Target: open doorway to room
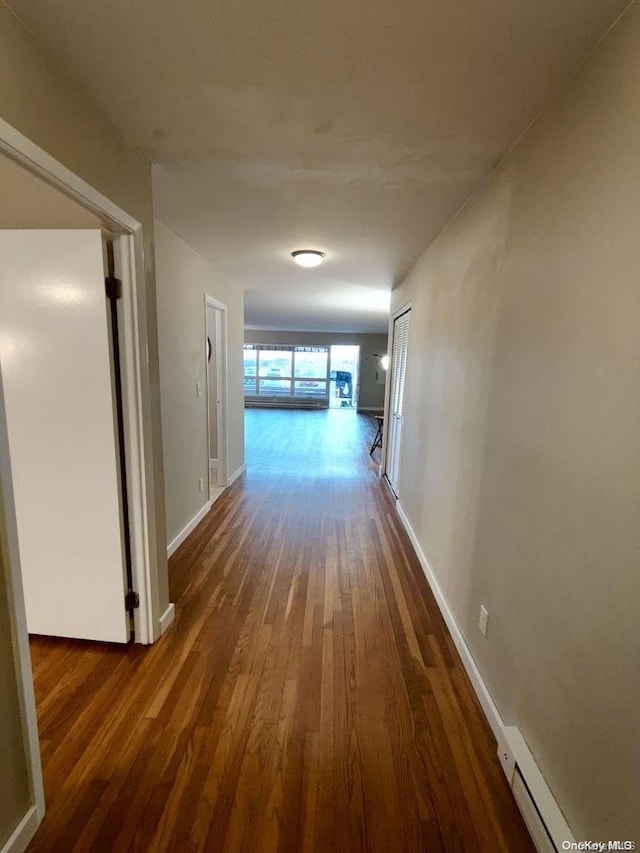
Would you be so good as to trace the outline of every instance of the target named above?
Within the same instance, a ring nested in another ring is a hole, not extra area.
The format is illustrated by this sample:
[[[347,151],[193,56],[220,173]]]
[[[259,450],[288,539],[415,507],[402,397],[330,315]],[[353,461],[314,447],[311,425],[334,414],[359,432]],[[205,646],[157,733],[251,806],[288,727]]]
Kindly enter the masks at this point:
[[[0,154],[0,245],[3,262],[0,272],[0,364],[12,481],[12,502],[16,513],[21,584],[29,634],[124,643],[134,636],[143,643],[149,641],[149,598],[146,585],[144,505],[135,316],[137,309],[135,260],[126,227],[53,186],[19,162]]]
[[[330,393],[329,402],[330,408],[353,412],[357,411],[359,384],[360,347],[355,345],[330,345]]]
[[[0,127],[0,156],[0,244],[3,261],[0,271],[0,519],[8,566],[8,592],[15,664],[28,743],[29,781],[36,825],[45,813],[34,683],[39,678],[38,713],[41,733],[47,730],[43,701],[42,677],[58,697],[74,687],[80,660],[90,665],[94,649],[105,649],[105,640],[112,654],[126,656],[130,639],[149,644],[157,637],[152,597],[150,553],[153,491],[151,473],[146,345],[143,304],[137,286],[143,275],[142,237],[139,223],[3,123]],[[64,745],[64,735],[55,722],[46,738],[48,755]],[[60,706],[48,696],[52,714]],[[54,672],[52,660],[64,661]]]

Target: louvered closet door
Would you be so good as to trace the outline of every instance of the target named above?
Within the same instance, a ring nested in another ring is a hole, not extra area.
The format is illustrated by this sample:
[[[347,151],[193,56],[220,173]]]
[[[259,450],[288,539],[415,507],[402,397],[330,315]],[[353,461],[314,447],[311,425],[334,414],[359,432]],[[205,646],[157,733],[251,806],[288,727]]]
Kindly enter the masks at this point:
[[[400,457],[402,430],[404,413],[404,399],[410,311],[406,311],[394,320],[393,329],[390,400],[389,419],[387,432],[386,476],[395,494],[398,495],[398,482],[400,470]]]

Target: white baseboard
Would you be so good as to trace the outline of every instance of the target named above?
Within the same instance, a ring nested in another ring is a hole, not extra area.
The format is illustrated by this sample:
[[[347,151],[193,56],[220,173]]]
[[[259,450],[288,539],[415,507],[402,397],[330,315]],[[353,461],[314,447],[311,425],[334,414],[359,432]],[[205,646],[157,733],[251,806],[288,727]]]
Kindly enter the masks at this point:
[[[167,557],[170,558],[173,554],[211,509],[211,502],[207,500],[207,502],[167,546]]]
[[[233,482],[239,478],[246,470],[246,465],[242,464],[239,468],[228,477],[227,484],[229,486],[231,486]]]
[[[0,853],[23,853],[26,849],[33,838],[40,824],[40,820],[36,806],[31,806],[7,841],[0,850]]]
[[[159,621],[160,629],[160,637],[166,632],[173,622],[175,617],[175,607],[174,603],[169,603],[169,604]]]
[[[402,507],[398,500],[396,508],[401,521],[410,539],[422,568],[469,677],[491,727],[496,739],[499,739],[503,728],[502,720],[485,683],[478,669],[466,642],[438,582],[431,566]]]
[[[209,502],[211,507],[213,506],[218,499],[225,491],[225,487],[221,486],[215,486],[210,492],[210,498]]]
[[[516,766],[529,791],[534,806],[542,821],[545,829],[557,850],[562,850],[562,842],[575,842],[574,837],[547,783],[518,727],[505,725],[478,668],[427,557],[398,499],[396,503],[396,510],[410,540],[476,694],[498,743],[498,756],[509,783],[513,787]]]

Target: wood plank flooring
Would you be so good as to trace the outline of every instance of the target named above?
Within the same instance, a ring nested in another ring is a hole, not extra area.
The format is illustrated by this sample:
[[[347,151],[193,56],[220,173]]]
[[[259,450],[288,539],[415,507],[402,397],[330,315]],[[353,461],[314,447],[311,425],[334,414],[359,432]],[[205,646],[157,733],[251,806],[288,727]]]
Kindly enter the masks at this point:
[[[494,742],[386,489],[368,452],[373,436],[373,420],[347,412],[247,411],[247,474],[226,491],[170,562],[171,592],[177,611],[175,624],[155,646],[128,648],[34,637],[32,647],[48,810],[31,851],[300,851],[461,852],[534,851],[497,761]]]

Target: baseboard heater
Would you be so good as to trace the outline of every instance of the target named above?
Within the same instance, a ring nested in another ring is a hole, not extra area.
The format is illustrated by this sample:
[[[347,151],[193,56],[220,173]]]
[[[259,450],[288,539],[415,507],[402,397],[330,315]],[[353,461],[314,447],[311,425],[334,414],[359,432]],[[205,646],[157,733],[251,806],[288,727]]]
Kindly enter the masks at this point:
[[[504,772],[511,787],[515,799],[538,853],[560,853],[563,849],[563,843],[575,841],[574,837],[528,747],[518,728],[514,726],[504,726],[498,745],[498,755]]]
[[[268,399],[262,400],[245,400],[245,408],[276,408],[315,409],[328,408],[328,402],[324,401],[304,400],[284,400],[276,398],[272,400]]]
[[[516,767],[512,784],[513,794],[538,853],[556,853],[557,849],[549,835],[547,828],[540,814],[518,767]]]

